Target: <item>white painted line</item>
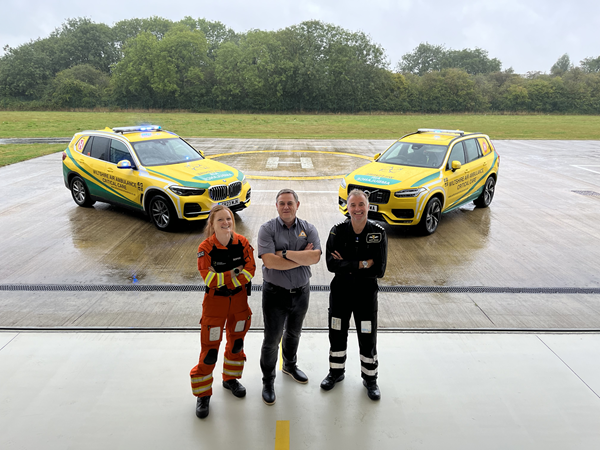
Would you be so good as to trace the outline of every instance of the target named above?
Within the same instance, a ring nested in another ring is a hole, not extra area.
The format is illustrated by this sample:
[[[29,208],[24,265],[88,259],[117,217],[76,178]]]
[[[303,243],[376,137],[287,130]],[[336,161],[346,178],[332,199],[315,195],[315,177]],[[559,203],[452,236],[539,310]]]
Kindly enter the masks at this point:
[[[600,174],[600,171],[597,171],[586,168],[587,167],[596,167],[600,168],[600,165],[587,165],[583,166],[579,165],[572,165],[572,167],[576,167],[577,168],[595,173]]]

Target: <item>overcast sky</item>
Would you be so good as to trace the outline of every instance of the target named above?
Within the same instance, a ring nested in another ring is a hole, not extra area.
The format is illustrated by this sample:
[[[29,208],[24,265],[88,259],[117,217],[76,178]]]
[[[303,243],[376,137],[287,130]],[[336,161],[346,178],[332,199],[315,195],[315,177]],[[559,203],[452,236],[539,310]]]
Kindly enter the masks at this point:
[[[15,47],[33,40],[46,37],[69,18],[86,17],[97,23],[112,25],[120,20],[158,16],[177,21],[187,16],[221,22],[237,32],[244,32],[250,29],[276,30],[308,20],[319,20],[353,31],[362,31],[383,47],[393,68],[405,53],[411,52],[419,43],[426,42],[451,49],[480,48],[488,51],[489,57],[500,59],[503,70],[512,67],[518,74],[533,71],[549,72],[551,67],[561,55],[568,53],[572,63],[578,65],[583,58],[600,56],[600,2],[589,0],[453,0],[317,0],[211,0],[106,0],[93,2],[68,0],[0,0],[0,56],[5,45]]]

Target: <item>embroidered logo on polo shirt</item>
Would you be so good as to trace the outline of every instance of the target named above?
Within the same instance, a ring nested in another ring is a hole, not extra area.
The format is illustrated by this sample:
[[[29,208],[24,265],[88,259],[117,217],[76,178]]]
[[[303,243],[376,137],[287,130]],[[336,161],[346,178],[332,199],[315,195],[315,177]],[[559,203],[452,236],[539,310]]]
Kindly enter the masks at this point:
[[[369,233],[368,235],[367,233],[366,242],[369,243],[380,243],[382,239],[382,237],[381,233]]]
[[[302,237],[306,238],[307,236],[305,232],[303,231],[305,230],[302,230],[299,235],[298,237]]]

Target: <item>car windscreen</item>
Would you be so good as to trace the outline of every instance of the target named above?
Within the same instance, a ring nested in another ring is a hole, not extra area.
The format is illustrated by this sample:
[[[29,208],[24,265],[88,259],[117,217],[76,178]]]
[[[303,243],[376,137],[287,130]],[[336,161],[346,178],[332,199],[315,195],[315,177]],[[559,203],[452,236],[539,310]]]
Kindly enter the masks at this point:
[[[434,168],[439,168],[443,163],[447,149],[447,145],[438,145],[403,142],[396,142],[376,161],[389,164]]]
[[[133,147],[142,165],[147,166],[151,166],[175,164],[203,159],[202,155],[183,140],[179,138],[171,138],[167,139],[161,139],[132,142]]]

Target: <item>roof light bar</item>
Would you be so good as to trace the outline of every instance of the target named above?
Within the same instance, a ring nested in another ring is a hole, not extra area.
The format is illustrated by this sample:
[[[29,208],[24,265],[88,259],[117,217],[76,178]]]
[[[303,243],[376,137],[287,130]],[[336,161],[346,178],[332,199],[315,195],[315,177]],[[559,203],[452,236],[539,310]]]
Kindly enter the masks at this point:
[[[461,136],[465,134],[465,132],[461,130],[454,130],[438,129],[422,128],[417,130],[419,133],[426,132],[430,132],[444,134],[460,134]]]
[[[137,126],[119,127],[111,129],[116,133],[138,132],[149,131],[157,131],[161,130],[161,126],[155,125],[139,125]]]

